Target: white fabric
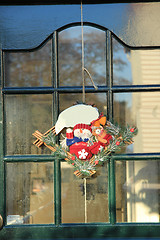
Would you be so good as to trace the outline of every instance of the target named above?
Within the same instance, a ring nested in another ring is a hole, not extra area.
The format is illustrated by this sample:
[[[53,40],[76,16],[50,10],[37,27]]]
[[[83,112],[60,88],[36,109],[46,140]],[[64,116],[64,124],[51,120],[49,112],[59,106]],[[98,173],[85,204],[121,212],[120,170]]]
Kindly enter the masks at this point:
[[[61,112],[55,125],[55,130],[57,135],[60,131],[61,131],[66,127],[73,127],[77,124],[80,123],[89,124],[94,120],[95,120],[99,117],[99,113],[97,108],[90,106],[92,105],[79,104],[68,108],[62,112]]]

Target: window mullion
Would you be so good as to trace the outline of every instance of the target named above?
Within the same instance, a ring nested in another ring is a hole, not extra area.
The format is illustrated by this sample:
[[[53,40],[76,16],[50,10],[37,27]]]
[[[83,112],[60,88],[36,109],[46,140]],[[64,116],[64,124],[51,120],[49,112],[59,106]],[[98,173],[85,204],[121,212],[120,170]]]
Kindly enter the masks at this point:
[[[109,176],[108,189],[109,189],[108,193],[109,197],[108,196],[109,204],[109,216],[110,222],[111,224],[115,224],[116,220],[116,203],[115,186],[115,161],[112,157],[109,162]]]
[[[2,108],[2,96],[1,94],[0,101],[0,143],[1,141],[0,148],[0,187],[1,185],[0,190],[0,214],[4,220],[5,213],[4,212],[5,210],[4,205],[4,196],[3,198],[4,194],[4,169],[3,152],[3,126],[2,122],[3,124],[2,113],[3,111],[2,110],[3,106]],[[1,87],[2,79],[1,62],[2,56],[2,51],[0,51],[0,88],[2,92],[2,85]]]
[[[59,86],[58,81],[58,35],[56,31],[53,36],[52,49],[52,84],[54,85],[52,85],[54,89],[58,89]],[[59,102],[58,91],[55,90],[53,94],[53,123],[55,124],[56,120],[57,121],[59,110]]]
[[[112,36],[110,31],[107,31],[106,40],[107,48],[106,46],[107,52],[106,64],[107,72],[107,85],[108,89],[107,96],[107,117],[109,121],[112,121],[113,117],[113,96],[112,87],[113,83],[112,58]],[[115,202],[116,204],[115,197],[115,170],[114,161],[111,157],[109,164],[109,180],[108,184],[109,194],[109,215],[110,223],[113,224],[116,222],[116,207]]]
[[[2,99],[2,95],[1,93],[0,102],[0,143],[1,141],[0,148],[0,187],[1,185],[0,190],[0,214],[4,220],[5,213],[5,209],[4,205],[5,207],[4,200],[4,167],[3,154],[4,156],[3,151],[4,151],[3,146],[3,117],[2,113],[3,108]],[[0,88],[2,92],[2,73],[1,68],[2,51],[0,51]]]
[[[55,224],[58,225],[61,223],[61,180],[60,182],[61,176],[61,172],[60,161],[59,159],[55,159],[54,164],[54,193],[55,219]],[[52,72],[53,84],[53,88],[58,88],[58,36],[57,32],[55,32],[53,37],[52,50]],[[56,91],[54,91],[53,96],[53,123],[54,125],[56,121],[58,116],[59,110],[58,92]]]
[[[107,117],[110,122],[113,118],[113,100],[112,85],[113,81],[112,66],[112,43],[111,32],[109,31],[107,31],[106,40],[106,46],[107,44],[106,49],[107,53],[106,54],[107,58],[106,56],[106,65],[107,81],[107,85],[108,89],[107,96]]]

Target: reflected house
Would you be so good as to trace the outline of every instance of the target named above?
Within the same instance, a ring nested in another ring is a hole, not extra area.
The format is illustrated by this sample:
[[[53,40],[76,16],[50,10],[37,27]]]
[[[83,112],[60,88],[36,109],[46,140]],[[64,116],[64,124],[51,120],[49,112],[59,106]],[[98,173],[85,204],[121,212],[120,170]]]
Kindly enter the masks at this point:
[[[159,136],[160,132],[160,94],[157,92],[142,92],[138,98],[133,96],[134,100],[133,113],[135,110],[137,115],[136,119],[139,129],[139,133],[134,144],[135,148],[139,148],[137,152],[147,153],[148,152],[159,152],[160,146]],[[160,50],[138,50],[136,51],[131,51],[131,56],[130,60],[132,65],[133,85],[141,85],[160,84]]]
[[[160,200],[159,194],[160,190],[159,165],[158,161],[149,161],[140,161],[128,162],[127,175],[127,180],[128,200],[127,207],[128,211],[127,215],[129,222],[159,222],[159,204]],[[160,133],[160,96],[159,92],[153,92],[149,92],[133,93],[132,100],[133,100],[132,111],[135,117],[136,123],[139,131],[134,144],[134,152],[145,153],[151,153],[160,151],[160,143],[159,139]],[[130,56],[130,60],[132,68],[132,72],[133,82],[134,85],[141,85],[160,84],[160,50],[131,50]]]

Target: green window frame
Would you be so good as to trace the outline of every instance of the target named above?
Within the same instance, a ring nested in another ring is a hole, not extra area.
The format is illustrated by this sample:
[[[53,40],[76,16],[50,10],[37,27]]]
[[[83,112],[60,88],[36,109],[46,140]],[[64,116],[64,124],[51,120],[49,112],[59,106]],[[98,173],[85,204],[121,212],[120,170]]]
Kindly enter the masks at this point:
[[[132,154],[121,154],[112,156],[108,164],[108,171],[109,181],[108,185],[109,203],[109,223],[66,224],[61,223],[61,168],[59,159],[54,160],[54,182],[55,224],[12,226],[6,226],[6,208],[5,197],[0,199],[0,212],[4,220],[4,228],[0,231],[0,235],[4,240],[6,235],[9,237],[6,239],[20,239],[23,235],[23,239],[39,239],[39,237],[44,239],[63,238],[102,238],[130,237],[132,233],[132,237],[160,237],[160,232],[159,223],[117,223],[116,218],[116,211],[115,166],[117,161],[128,161],[132,160],[136,161],[153,160],[160,161],[160,153],[142,154],[144,153],[136,153]],[[55,31],[50,37],[52,44],[52,81],[53,85],[50,87],[16,87],[12,88],[4,86],[3,77],[4,68],[3,67],[3,55],[7,50],[1,51],[1,85],[2,91],[0,109],[0,140],[3,144],[0,145],[0,185],[3,186],[0,190],[0,196],[6,196],[5,188],[6,186],[5,172],[7,163],[15,163],[20,162],[24,163],[29,162],[42,162],[46,161],[51,162],[53,161],[52,155],[21,155],[7,156],[6,154],[4,138],[5,138],[5,121],[6,123],[5,114],[5,96],[11,95],[36,94],[53,94],[53,123],[55,123],[59,113],[59,94],[82,93],[82,87],[67,87],[59,86],[58,79],[59,79],[58,72],[58,35],[59,31]],[[98,92],[107,94],[107,117],[110,121],[114,119],[113,108],[113,94],[118,93],[153,92],[160,92],[160,85],[113,85],[113,59],[112,38],[114,35],[108,29],[103,29],[106,33],[106,86],[98,86],[98,90],[95,90],[94,87],[87,87],[85,89],[86,93],[93,93]]]

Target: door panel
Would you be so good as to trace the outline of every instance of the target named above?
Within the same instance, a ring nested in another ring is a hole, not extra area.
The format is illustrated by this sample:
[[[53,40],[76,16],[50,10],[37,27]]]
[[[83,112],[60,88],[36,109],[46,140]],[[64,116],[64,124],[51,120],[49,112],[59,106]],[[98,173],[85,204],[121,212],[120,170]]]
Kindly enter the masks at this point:
[[[20,163],[7,163],[6,166],[6,207],[7,225],[24,224],[45,224],[54,223],[54,166],[52,162],[43,162],[39,163],[33,162],[24,163],[18,162]]]
[[[156,184],[160,184],[156,168],[160,157],[157,149],[156,159],[154,159],[154,151],[147,153],[128,149],[110,158],[107,163],[98,170],[95,178],[87,179],[86,186],[88,190],[84,194],[84,179],[76,178],[73,173],[73,169],[68,166],[64,160],[55,158],[47,148],[37,148],[32,144],[34,140],[32,134],[36,129],[43,133],[55,124],[59,112],[69,107],[77,101],[81,102],[82,98],[81,67],[80,26],[72,28],[65,32],[66,24],[72,23],[75,27],[78,15],[73,11],[74,16],[65,10],[72,8],[80,13],[79,6],[67,6],[35,6],[35,14],[31,15],[27,25],[28,12],[32,7],[14,7],[11,16],[9,8],[2,8],[10,17],[11,24],[3,17],[4,21],[8,23],[4,32],[2,30],[3,66],[1,80],[5,80],[2,85],[2,97],[0,107],[0,126],[0,139],[2,143],[0,147],[0,181],[1,185],[0,212],[4,219],[4,226],[0,233],[0,239],[5,240],[30,239],[45,239],[49,240],[57,238],[61,239],[68,238],[98,238],[160,236],[159,222],[147,224],[127,224],[134,222],[129,215],[132,209],[125,188],[125,184],[129,179],[131,172],[136,175],[141,168],[146,167],[151,155],[154,165],[154,172],[157,177]],[[85,9],[90,13],[84,18],[93,26],[84,26],[85,32],[85,64],[93,76],[95,83],[99,85],[96,91],[91,84],[88,75],[86,83],[86,103],[96,104],[97,108],[107,116],[109,120],[114,120],[123,126],[127,123],[139,124],[135,119],[137,104],[131,112],[132,99],[135,102],[145,96],[147,88],[147,96],[153,97],[149,91],[156,90],[155,99],[158,99],[160,87],[147,85],[143,86],[137,84],[135,92],[134,80],[131,75],[131,66],[127,58],[128,48],[120,46],[124,44],[118,40],[118,44],[113,41],[113,34],[107,29],[111,28],[117,33],[119,38],[124,39],[130,44],[136,46],[146,46],[146,43],[156,45],[158,37],[154,43],[154,35],[149,35],[146,39],[140,35],[134,34],[135,29],[139,29],[140,25],[129,27],[130,19],[134,19],[133,13],[139,13],[137,5],[107,5],[86,5]],[[159,106],[155,101],[149,112],[159,120]],[[111,20],[110,10],[119,16]],[[134,207],[141,206],[134,195]],[[128,8],[133,15],[131,16],[124,14]],[[90,9],[95,9],[96,16],[91,14]],[[136,169],[132,169],[134,159],[139,161],[133,165]],[[157,189],[156,194],[156,204],[159,199]],[[118,18],[122,19],[122,15],[124,22],[119,22]],[[114,64],[119,67],[115,72]],[[160,83],[148,81],[151,84]],[[101,10],[97,16],[97,9]],[[123,72],[122,65],[126,66]],[[120,49],[115,55],[115,50]],[[91,24],[96,21],[97,25]],[[125,73],[129,74],[127,79]],[[50,34],[49,42],[47,38]],[[154,121],[150,124],[154,126]],[[137,191],[136,187],[133,191]]]

